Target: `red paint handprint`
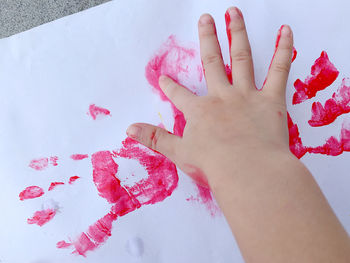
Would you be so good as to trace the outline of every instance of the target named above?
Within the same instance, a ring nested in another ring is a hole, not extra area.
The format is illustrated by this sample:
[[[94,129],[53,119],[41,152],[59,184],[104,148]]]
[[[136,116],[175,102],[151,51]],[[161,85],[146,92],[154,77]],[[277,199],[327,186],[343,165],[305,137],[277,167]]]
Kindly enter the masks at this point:
[[[128,138],[123,141],[120,149],[112,151],[100,151],[92,154],[90,159],[92,166],[92,179],[100,197],[104,198],[111,206],[109,211],[101,218],[76,237],[56,242],[57,248],[73,248],[73,253],[85,256],[87,252],[95,249],[102,245],[111,235],[113,221],[143,206],[160,202],[171,195],[178,183],[178,177],[175,165],[162,155],[141,145],[132,139]],[[186,63],[195,57],[195,50],[178,46],[173,35],[168,40],[151,59],[146,67],[146,77],[148,81],[164,101],[169,101],[159,88],[158,79],[161,74],[166,74],[179,81],[186,74],[190,72]],[[137,182],[132,186],[123,185],[118,177],[119,166],[118,162],[121,158],[137,160],[143,166],[149,176]],[[213,199],[210,190],[198,184],[198,197],[191,197],[187,200],[197,201],[205,205],[213,216],[219,211]],[[36,224],[42,227],[56,216],[57,210],[56,206],[38,211],[36,211],[32,217],[27,219],[28,224]],[[60,158],[55,157],[33,159],[28,166],[40,172],[51,166],[57,166]],[[174,117],[173,133],[181,136],[186,122],[182,113],[171,103]],[[38,186],[29,186],[19,194],[20,200],[39,198],[45,194],[44,189]],[[111,116],[110,111],[92,104],[88,113],[94,121],[99,117]],[[67,182],[52,182],[48,187],[48,191],[54,191],[57,187],[61,187],[67,183],[72,184],[81,177],[72,175]],[[84,154],[74,154],[69,157],[76,161],[88,159],[90,155]],[[202,81],[203,75],[200,65],[196,69],[199,81]]]
[[[293,104],[297,104],[316,96],[318,92],[327,88],[337,79],[339,73],[335,66],[330,61],[326,52],[324,50],[311,68],[311,76],[310,74],[303,83],[301,80],[297,79],[294,84],[296,91],[293,97]],[[350,126],[348,122],[344,121],[340,134],[339,139],[334,136],[329,137],[324,144],[316,147],[305,146],[302,141],[297,124],[294,123],[289,114],[288,115],[288,125],[290,137],[290,148],[294,155],[300,159],[307,153],[316,154],[321,154],[335,156],[342,154],[345,151],[350,151]],[[308,122],[312,127],[327,125],[331,123],[340,115],[350,112],[350,86],[348,83],[348,79],[344,78],[340,87],[337,92],[335,92],[331,98],[326,101],[324,106],[319,102],[312,103],[311,118]]]

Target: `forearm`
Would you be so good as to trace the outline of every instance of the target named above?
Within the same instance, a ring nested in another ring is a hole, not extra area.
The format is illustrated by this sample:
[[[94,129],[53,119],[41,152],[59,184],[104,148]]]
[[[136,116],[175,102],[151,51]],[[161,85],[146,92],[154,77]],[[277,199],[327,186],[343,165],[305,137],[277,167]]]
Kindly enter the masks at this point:
[[[349,237],[336,217],[311,174],[302,163],[290,154],[276,154],[276,156],[270,155],[259,156],[259,158],[250,157],[249,163],[242,157],[243,168],[239,163],[235,169],[226,168],[226,173],[230,170],[235,172],[231,174],[217,174],[210,178],[215,178],[211,183],[214,194],[230,225],[240,247],[242,253],[247,262],[350,262],[350,244]],[[236,166],[231,162],[231,167]],[[225,170],[221,168],[217,172]]]

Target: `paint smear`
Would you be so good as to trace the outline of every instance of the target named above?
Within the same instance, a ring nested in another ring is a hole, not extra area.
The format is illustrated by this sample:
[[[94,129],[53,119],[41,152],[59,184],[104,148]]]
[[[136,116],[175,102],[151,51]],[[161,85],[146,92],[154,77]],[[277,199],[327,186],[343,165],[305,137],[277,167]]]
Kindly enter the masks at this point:
[[[49,187],[48,190],[48,191],[52,191],[54,189],[59,185],[64,185],[64,183],[62,182],[52,182]]]
[[[335,67],[330,61],[326,52],[322,51],[321,55],[315,62],[311,68],[311,75],[306,78],[304,82],[298,79],[294,82],[294,86],[296,90],[293,96],[293,105],[298,104],[308,99],[315,97],[317,92],[326,88],[332,84],[335,81],[339,74],[338,70]]]
[[[82,160],[87,158],[90,156],[87,154],[74,154],[70,156],[71,159],[76,160]]]
[[[111,236],[112,226],[113,222],[119,217],[127,214],[144,205],[159,203],[172,194],[178,183],[178,177],[176,167],[172,162],[162,155],[143,146],[134,140],[128,138],[122,142],[122,148],[118,151],[111,152],[109,151],[101,151],[93,154],[91,160],[93,168],[93,181],[98,191],[99,195],[107,200],[112,206],[110,212],[89,227],[87,231],[80,234],[74,242],[67,243],[63,241],[58,242],[56,246],[59,248],[75,247],[73,253],[85,256],[87,252],[95,249],[101,245]],[[123,186],[118,178],[118,165],[114,159],[124,158],[137,160],[145,169],[149,176],[145,179],[141,180],[131,187]]]
[[[178,45],[175,36],[170,36],[168,39],[160,48],[150,60],[146,66],[145,71],[145,76],[149,83],[153,88],[155,92],[159,95],[162,100],[170,103],[173,111],[174,121],[173,133],[176,135],[181,136],[183,135],[183,131],[186,123],[183,113],[177,109],[173,103],[169,100],[160,88],[158,81],[161,75],[165,75],[171,77],[174,81],[179,82],[180,74],[189,73],[188,63],[185,62],[190,59],[194,59],[197,52],[193,49],[182,47]]]
[[[43,170],[47,168],[49,164],[49,159],[45,157],[44,158],[34,159],[30,162],[29,167],[30,167],[35,170],[39,171]]]
[[[320,154],[332,156],[337,156],[341,154],[346,151],[349,152],[350,150],[350,123],[348,122],[344,122],[340,133],[340,137],[339,141],[336,137],[332,136],[328,139],[326,141],[324,145],[316,147],[312,147],[308,148],[308,152],[316,154]]]
[[[170,36],[168,39],[160,48],[151,59],[148,63],[145,70],[145,75],[149,83],[153,88],[154,91],[159,95],[162,100],[170,103],[172,107],[174,119],[173,133],[178,136],[182,136],[186,121],[182,112],[178,110],[175,106],[166,96],[160,88],[158,82],[160,75],[166,75],[170,77],[174,80],[178,82],[180,78],[180,74],[184,73],[188,73],[188,67],[186,67],[186,60],[190,59],[194,59],[196,54],[194,49],[189,49],[178,45],[174,36]],[[213,198],[209,198],[209,196],[199,195],[203,203],[209,203],[205,206],[212,206],[216,204]],[[142,193],[141,187],[139,192]]]
[[[58,157],[56,156],[52,156],[54,157],[50,157],[50,161],[51,165],[56,166],[58,165],[57,160],[58,162]]]
[[[40,187],[36,186],[30,186],[26,188],[19,194],[19,197],[21,201],[29,199],[37,198],[43,195],[44,194],[44,190]]]
[[[49,209],[38,211],[35,212],[32,218],[28,218],[27,221],[28,224],[36,224],[40,226],[42,226],[48,222],[55,216],[56,212],[56,210],[52,209],[49,208]]]
[[[88,112],[90,116],[91,116],[93,120],[96,120],[97,118],[97,116],[108,116],[110,115],[110,111],[109,110],[95,105],[96,104],[91,104],[89,107],[89,112]]]
[[[69,178],[69,182],[67,183],[72,184],[81,177],[77,176],[73,176]]]
[[[297,124],[294,123],[289,114],[288,112],[287,115],[288,122],[289,138],[289,143],[290,151],[299,159],[305,155],[307,151],[307,147],[304,146],[302,142]]]
[[[324,106],[319,102],[314,102],[312,106],[312,117],[308,122],[312,127],[316,127],[330,124],[339,116],[346,113],[350,113],[350,79],[344,78],[340,87],[337,92],[333,93],[332,97],[325,102]]]

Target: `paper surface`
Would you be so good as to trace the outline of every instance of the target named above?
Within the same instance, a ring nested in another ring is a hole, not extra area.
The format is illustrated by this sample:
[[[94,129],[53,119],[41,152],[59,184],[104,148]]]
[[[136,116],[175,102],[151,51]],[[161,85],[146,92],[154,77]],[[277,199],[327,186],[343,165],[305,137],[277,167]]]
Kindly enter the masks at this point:
[[[350,232],[350,197],[349,154],[346,138],[348,125],[342,126],[350,117],[346,113],[347,105],[337,108],[339,116],[328,124],[318,127],[309,126],[313,101],[323,105],[342,84],[342,79],[350,76],[349,53],[350,39],[347,26],[350,22],[348,14],[349,4],[345,1],[294,1],[289,4],[272,1],[152,1],[114,1],[53,22],[0,41],[0,121],[0,173],[2,184],[0,195],[1,222],[0,235],[0,262],[230,262],[243,262],[238,248],[223,216],[188,177],[178,171],[178,181],[166,181],[163,186],[145,185],[152,190],[150,195],[139,195],[136,205],[129,211],[118,210],[118,216],[110,224],[101,225],[97,232],[104,236],[98,241],[94,240],[95,248],[79,247],[76,242],[85,233],[89,237],[89,228],[110,212],[118,203],[95,183],[102,174],[97,161],[102,158],[109,170],[118,165],[118,177],[125,188],[132,191],[137,183],[155,175],[140,159],[158,157],[142,148],[131,157],[130,145],[122,144],[126,137],[125,130],[129,124],[140,121],[163,125],[171,131],[174,125],[173,110],[169,103],[162,101],[145,71],[149,63],[166,54],[166,71],[171,73],[183,84],[200,94],[205,93],[205,82],[201,75],[197,33],[197,21],[201,13],[209,12],[215,17],[225,59],[228,63],[228,46],[225,34],[224,15],[227,6],[236,5],[243,10],[253,52],[257,85],[261,87],[273,54],[276,33],[281,24],[289,24],[293,28],[297,57],[293,64],[287,88],[288,111],[300,134],[299,141],[295,126],[289,123],[294,133],[293,149],[310,169],[346,230]],[[323,50],[327,53],[329,60],[339,73],[333,82],[310,98],[298,103],[293,105],[294,83],[298,78],[307,85],[312,66]],[[336,102],[346,103],[346,79]],[[318,124],[322,123],[322,114],[317,111]],[[331,135],[338,139],[338,144],[334,139],[324,146]],[[35,216],[36,211],[46,212],[44,220],[41,213]],[[38,186],[23,192],[29,186]],[[54,182],[65,184],[50,185]]]

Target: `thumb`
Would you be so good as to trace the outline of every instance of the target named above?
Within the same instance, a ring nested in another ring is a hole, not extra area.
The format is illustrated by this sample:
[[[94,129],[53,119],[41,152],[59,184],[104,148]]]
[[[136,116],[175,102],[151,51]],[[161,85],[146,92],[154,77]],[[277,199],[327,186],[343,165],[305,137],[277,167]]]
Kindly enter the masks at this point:
[[[176,147],[181,138],[177,136],[170,133],[164,129],[153,125],[142,123],[136,123],[129,126],[126,132],[129,137],[135,140],[149,148],[150,148],[164,155],[170,159],[170,160],[174,161],[176,153]]]

